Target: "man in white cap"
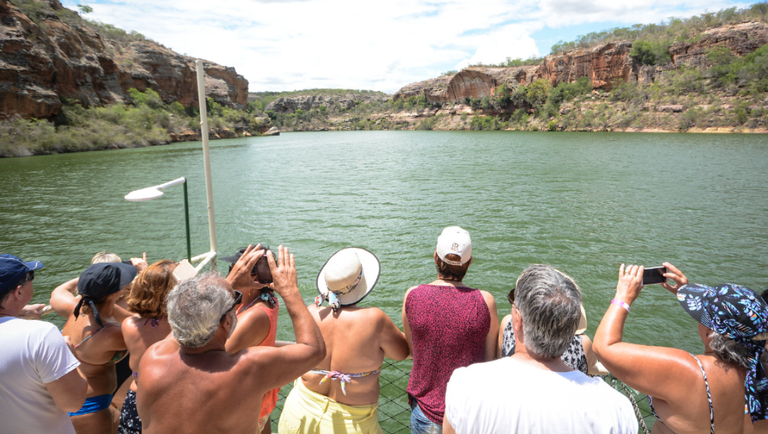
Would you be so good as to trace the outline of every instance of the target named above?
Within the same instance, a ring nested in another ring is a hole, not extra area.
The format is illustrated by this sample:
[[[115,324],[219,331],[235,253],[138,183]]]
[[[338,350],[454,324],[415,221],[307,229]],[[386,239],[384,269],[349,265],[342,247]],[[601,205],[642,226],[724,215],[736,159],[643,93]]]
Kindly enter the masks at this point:
[[[414,360],[407,390],[412,411],[411,427],[413,434],[441,433],[445,407],[445,395],[447,382],[455,369],[494,359],[499,326],[495,301],[490,293],[468,287],[462,282],[472,261],[472,245],[469,232],[457,226],[444,228],[438,239],[433,257],[437,270],[437,280],[408,289],[404,299],[402,317],[406,338]]]
[[[40,321],[18,319],[19,315],[32,298],[34,271],[42,268],[43,264],[37,261],[26,262],[12,255],[2,254],[0,258],[0,349],[0,430],[5,434],[30,433],[75,434],[74,429],[67,412],[76,411],[83,405],[86,395],[87,383],[77,372],[78,363],[61,334],[53,324]]]

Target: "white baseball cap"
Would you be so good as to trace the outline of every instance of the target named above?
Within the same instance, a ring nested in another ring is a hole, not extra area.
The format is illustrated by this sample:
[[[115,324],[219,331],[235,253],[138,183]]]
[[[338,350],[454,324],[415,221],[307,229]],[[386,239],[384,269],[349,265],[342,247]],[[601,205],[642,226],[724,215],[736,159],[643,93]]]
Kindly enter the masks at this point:
[[[472,257],[472,248],[470,235],[467,231],[457,226],[451,226],[444,229],[439,237],[438,236],[436,251],[439,258],[446,263],[452,265],[462,265],[467,263]],[[460,261],[455,261],[446,259],[447,254],[454,254],[460,256]]]

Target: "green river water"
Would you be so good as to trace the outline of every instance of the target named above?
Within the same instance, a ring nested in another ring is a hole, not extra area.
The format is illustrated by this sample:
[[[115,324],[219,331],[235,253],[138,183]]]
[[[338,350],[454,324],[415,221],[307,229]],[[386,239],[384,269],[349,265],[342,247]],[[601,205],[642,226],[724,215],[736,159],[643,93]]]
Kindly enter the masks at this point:
[[[489,291],[496,297],[500,318],[510,310],[505,295],[527,264],[548,262],[574,277],[583,289],[591,336],[613,296],[619,264],[623,262],[652,266],[667,261],[679,266],[693,282],[711,284],[734,282],[759,290],[768,289],[768,138],[758,135],[477,132],[324,132],[213,141],[210,148],[220,257],[252,242],[288,245],[296,256],[301,292],[308,303],[315,297],[314,278],[329,255],[346,246],[360,246],[375,252],[383,264],[378,286],[362,304],[382,308],[400,325],[401,298],[408,287],[435,279],[432,257],[437,236],[445,225],[460,225],[471,232],[474,260],[464,283]],[[130,191],[185,176],[189,181],[193,255],[208,251],[208,232],[201,143],[195,142],[157,147],[0,160],[0,252],[45,262],[45,269],[35,275],[36,302],[45,302],[54,286],[83,272],[94,253],[106,249],[127,258],[147,252],[150,262],[167,257],[178,260],[185,256],[182,187],[169,188],[162,199],[143,203],[126,202],[122,197]],[[658,286],[649,286],[633,307],[624,337],[631,342],[678,347],[696,353],[702,349],[694,321],[681,310],[675,298]],[[293,340],[290,322],[285,314],[280,319],[278,339]],[[61,318],[47,318],[61,326]]]

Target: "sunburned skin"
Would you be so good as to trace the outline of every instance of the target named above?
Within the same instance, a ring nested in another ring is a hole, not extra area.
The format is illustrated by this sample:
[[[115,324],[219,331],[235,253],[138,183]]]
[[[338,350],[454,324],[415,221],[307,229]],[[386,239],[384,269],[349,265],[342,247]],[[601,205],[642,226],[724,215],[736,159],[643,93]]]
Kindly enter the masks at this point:
[[[69,338],[75,355],[81,363],[78,369],[79,374],[86,379],[88,385],[86,397],[94,397],[104,395],[111,395],[117,387],[117,382],[113,357],[120,352],[125,352],[127,348],[123,339],[120,324],[104,320],[104,328],[98,324],[92,311],[85,313],[85,309],[80,312],[80,317],[70,316],[62,331],[63,335]],[[72,423],[78,433],[103,432],[112,432],[118,416],[118,411],[111,406],[103,410],[93,413],[72,417]],[[120,294],[115,293],[105,298],[107,299],[99,305],[99,312],[102,318],[111,318],[114,304]]]
[[[294,257],[280,245],[277,262],[269,252],[268,259],[273,277],[275,290],[282,298],[293,323],[297,344],[280,348],[268,347],[249,347],[233,354],[226,352],[226,342],[236,321],[234,308],[225,313],[211,341],[199,348],[192,349],[183,347],[171,336],[149,348],[143,355],[139,368],[137,406],[144,432],[148,434],[173,432],[198,433],[225,432],[235,434],[252,434],[258,431],[259,410],[264,393],[271,389],[284,386],[324,358],[325,348],[320,332],[306,308],[298,290]],[[261,254],[250,246],[233,268],[233,274],[250,280],[250,271]],[[215,278],[234,295],[232,285],[223,279]]]
[[[364,373],[380,369],[384,357],[396,360],[404,360],[409,354],[405,336],[385,313],[377,308],[362,308],[355,306],[342,306],[336,314],[329,306],[319,307],[312,305],[308,309],[319,326],[326,343],[327,354],[324,360],[313,368],[328,371],[337,371],[347,374]],[[353,378],[345,385],[346,395],[342,391],[340,380],[328,380],[320,384],[324,376],[316,373],[308,372],[300,377],[307,388],[343,404],[352,405],[364,405],[377,403],[379,398],[379,374],[374,374],[359,378]]]
[[[667,433],[688,434],[710,432],[710,408],[707,396],[707,389],[701,369],[695,359],[688,352],[673,348],[647,346],[622,342],[623,327],[629,312],[619,304],[610,304],[595,335],[593,349],[600,360],[610,372],[626,384],[642,393],[653,397],[653,404],[660,419],[654,424],[653,433]],[[703,367],[711,393],[716,433],[734,433],[755,432],[763,427],[752,424],[748,414],[744,415],[745,401],[744,388],[745,370],[719,359],[710,347],[710,330],[699,324],[698,331],[704,345],[704,354],[696,355]],[[621,265],[615,299],[631,304],[641,294],[643,266],[627,266]],[[674,265],[663,263],[669,271],[663,275],[676,283],[661,285],[674,294],[689,281]]]

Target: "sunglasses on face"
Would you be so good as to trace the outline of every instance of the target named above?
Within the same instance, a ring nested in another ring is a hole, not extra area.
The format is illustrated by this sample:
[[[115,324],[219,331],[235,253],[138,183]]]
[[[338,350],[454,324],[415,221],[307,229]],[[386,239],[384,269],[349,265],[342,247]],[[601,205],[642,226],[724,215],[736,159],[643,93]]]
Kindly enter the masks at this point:
[[[234,292],[235,296],[235,299],[233,304],[222,316],[220,320],[220,322],[224,319],[229,312],[230,312],[238,305],[242,302],[242,293],[239,291],[235,290]]]
[[[26,280],[27,282],[35,280],[34,279],[34,271],[29,271],[26,276]]]
[[[515,291],[516,287],[513,287],[509,292],[507,295],[508,302],[511,304],[514,304],[515,300]]]

